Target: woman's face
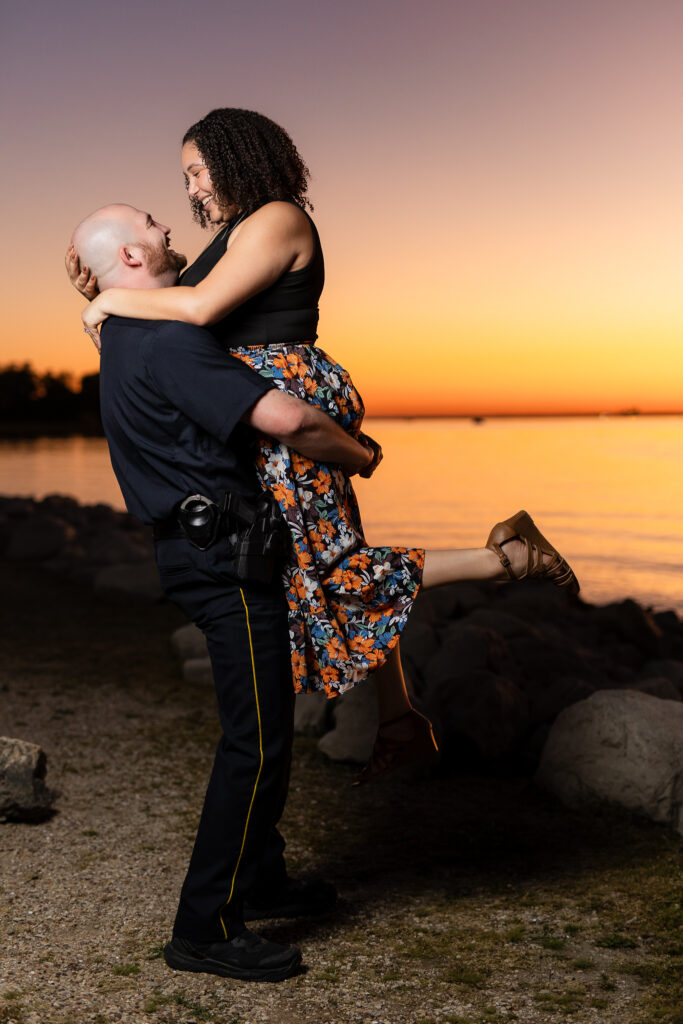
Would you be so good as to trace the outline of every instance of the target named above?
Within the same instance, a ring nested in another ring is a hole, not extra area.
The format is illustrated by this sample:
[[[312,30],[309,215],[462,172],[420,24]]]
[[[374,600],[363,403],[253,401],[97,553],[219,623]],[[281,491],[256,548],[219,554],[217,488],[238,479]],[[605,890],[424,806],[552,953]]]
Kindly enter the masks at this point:
[[[181,158],[183,171],[188,183],[188,192],[189,196],[198,200],[202,204],[206,217],[213,223],[221,223],[227,221],[238,212],[238,205],[220,206],[213,194],[213,188],[208,170],[196,145],[190,141],[183,145]]]

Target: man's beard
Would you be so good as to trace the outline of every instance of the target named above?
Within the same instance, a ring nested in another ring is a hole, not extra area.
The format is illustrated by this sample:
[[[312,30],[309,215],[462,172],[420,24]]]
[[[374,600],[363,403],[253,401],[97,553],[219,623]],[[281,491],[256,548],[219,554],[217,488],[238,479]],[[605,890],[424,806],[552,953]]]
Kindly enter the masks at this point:
[[[158,277],[170,272],[177,274],[187,265],[187,257],[171,249],[162,243],[158,248],[148,243],[142,243],[141,247],[147,256],[147,268],[152,277]]]

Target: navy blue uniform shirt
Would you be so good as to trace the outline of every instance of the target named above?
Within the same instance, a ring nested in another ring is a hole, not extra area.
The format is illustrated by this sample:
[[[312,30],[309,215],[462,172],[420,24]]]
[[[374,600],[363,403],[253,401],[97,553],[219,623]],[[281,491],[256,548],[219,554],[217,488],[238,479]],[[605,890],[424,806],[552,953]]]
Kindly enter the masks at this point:
[[[170,517],[176,505],[188,495],[199,492],[218,501],[227,489],[247,496],[261,493],[253,466],[252,433],[238,421],[271,387],[271,383],[227,353],[205,329],[176,321],[148,321],[111,317],[103,324],[100,376],[101,415],[112,462],[128,510],[147,524]]]

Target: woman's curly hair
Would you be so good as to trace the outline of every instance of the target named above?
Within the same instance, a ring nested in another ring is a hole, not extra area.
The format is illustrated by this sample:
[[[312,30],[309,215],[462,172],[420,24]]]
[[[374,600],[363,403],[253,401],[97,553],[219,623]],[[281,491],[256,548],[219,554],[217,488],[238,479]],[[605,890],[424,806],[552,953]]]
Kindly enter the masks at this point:
[[[215,197],[220,205],[236,204],[244,213],[250,213],[263,204],[276,200],[290,200],[302,207],[313,208],[306,195],[310,173],[289,136],[279,125],[258,112],[237,108],[217,108],[190,127],[183,137],[183,144],[190,142],[196,145],[209,172]],[[190,196],[194,219],[205,227],[210,223],[199,200]]]

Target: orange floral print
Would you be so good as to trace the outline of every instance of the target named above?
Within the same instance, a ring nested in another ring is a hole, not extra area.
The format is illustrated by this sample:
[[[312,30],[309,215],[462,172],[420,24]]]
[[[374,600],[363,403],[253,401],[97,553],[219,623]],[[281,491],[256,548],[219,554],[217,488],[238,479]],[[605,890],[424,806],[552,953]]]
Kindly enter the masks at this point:
[[[288,609],[293,681],[296,692],[322,691],[330,698],[348,690],[383,663],[400,638],[421,582],[424,554],[421,549],[367,546],[351,481],[337,468],[313,462],[269,438],[261,438],[256,456],[257,471],[263,488],[273,491],[292,537],[291,555],[282,567]],[[355,436],[360,431],[364,413],[362,401],[347,372],[315,346],[282,345],[233,349],[230,353],[269,379],[278,387],[321,408]]]

